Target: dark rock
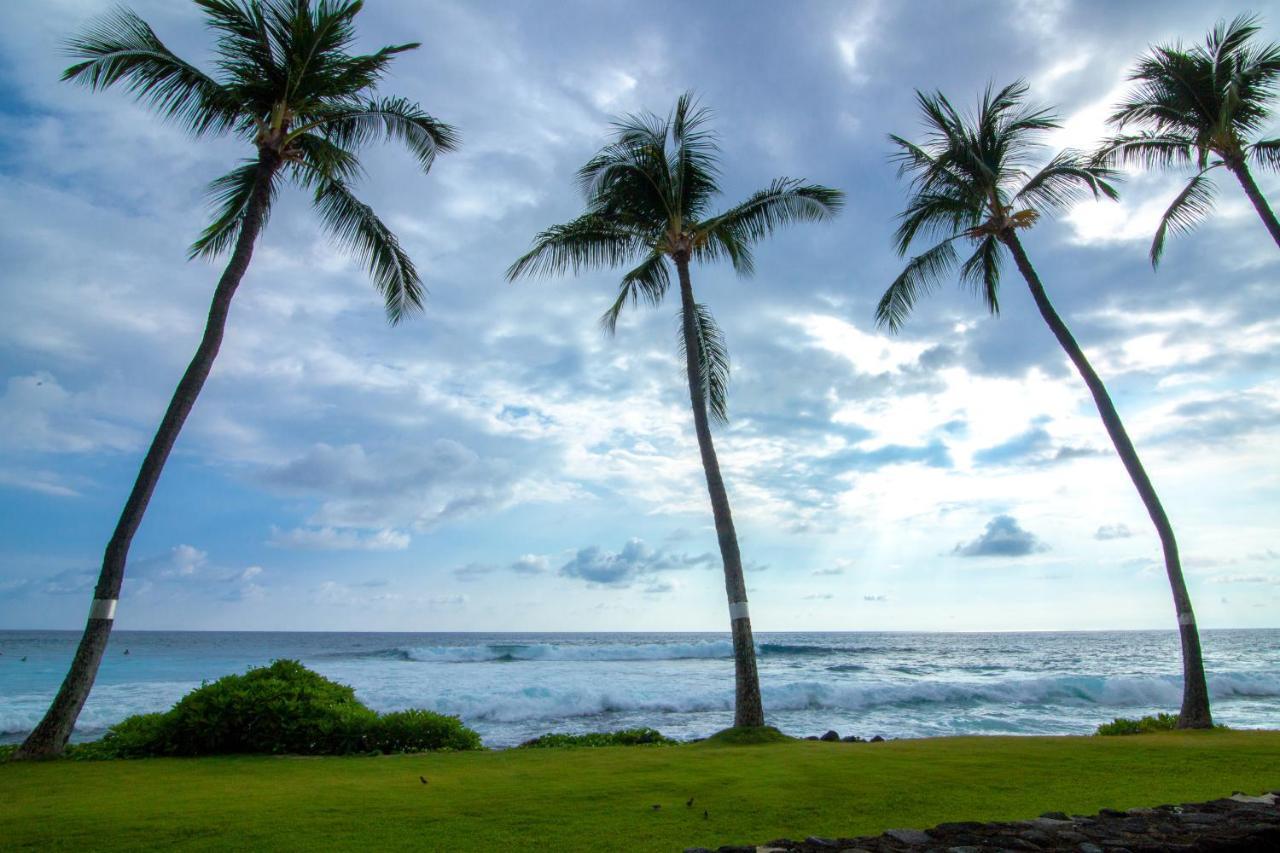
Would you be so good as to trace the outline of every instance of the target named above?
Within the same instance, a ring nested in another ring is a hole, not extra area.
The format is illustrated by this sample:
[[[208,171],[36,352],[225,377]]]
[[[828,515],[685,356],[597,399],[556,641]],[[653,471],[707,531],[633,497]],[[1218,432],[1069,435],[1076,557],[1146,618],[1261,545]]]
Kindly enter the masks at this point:
[[[1028,821],[997,823],[957,822],[940,824],[927,831],[894,828],[879,836],[834,839],[811,837],[801,842],[782,839],[760,847],[723,847],[720,853],[743,853],[752,849],[774,853],[926,853],[987,853],[1023,851],[1071,851],[1075,853],[1211,853],[1248,853],[1266,850],[1280,851],[1280,802],[1271,796],[1259,797],[1238,794],[1229,799],[1127,811],[1104,810],[1095,815],[1067,819],[1062,812],[1047,812],[1043,817]]]
[[[888,837],[905,844],[909,844],[922,845],[930,843],[932,839],[930,835],[923,831],[911,829],[890,829],[883,834]]]
[[[827,742],[836,742],[840,741],[840,735],[834,730],[828,730],[825,734],[821,736],[820,740]]]
[[[873,743],[877,743],[884,742],[886,739],[879,735],[876,735],[871,738],[869,742]]]
[[[684,849],[683,853],[713,853],[713,851],[708,848],[702,847],[692,847]]]
[[[864,742],[862,738],[858,736],[854,735],[849,735],[840,739],[844,742],[857,743]]]
[[[806,736],[804,739],[808,741],[818,741],[821,739],[817,736],[816,736],[810,735],[812,736]]]

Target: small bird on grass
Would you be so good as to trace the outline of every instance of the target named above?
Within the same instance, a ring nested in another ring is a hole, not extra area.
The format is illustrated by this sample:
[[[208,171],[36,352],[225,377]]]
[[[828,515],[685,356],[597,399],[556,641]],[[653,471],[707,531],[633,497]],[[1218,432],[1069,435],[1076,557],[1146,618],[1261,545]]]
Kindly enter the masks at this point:
[[[429,782],[427,778],[423,776],[419,775],[420,782],[424,785],[429,784]]]
[[[704,820],[708,820],[709,818],[709,813],[708,811],[704,809]]]
[[[659,804],[655,804],[651,806],[653,810],[656,811],[661,809],[661,805]]]
[[[690,797],[686,802],[686,806],[691,808],[692,807],[694,802],[694,798]]]

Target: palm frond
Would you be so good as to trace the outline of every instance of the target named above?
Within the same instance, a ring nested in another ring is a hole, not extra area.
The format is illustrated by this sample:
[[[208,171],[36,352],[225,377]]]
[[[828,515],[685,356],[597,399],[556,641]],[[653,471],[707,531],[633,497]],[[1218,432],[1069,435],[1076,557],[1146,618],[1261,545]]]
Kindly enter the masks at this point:
[[[979,243],[975,252],[960,268],[960,275],[962,282],[968,283],[982,299],[989,312],[993,315],[999,316],[998,292],[1000,273],[1000,243],[995,235],[986,235]]]
[[[509,267],[505,275],[509,281],[528,275],[555,275],[570,271],[575,273],[595,267],[614,267],[624,264],[641,252],[652,249],[632,231],[594,213],[589,213],[569,222],[546,229],[535,237],[532,249]]]
[[[1185,233],[1190,231],[1211,211],[1216,194],[1216,186],[1208,173],[1222,164],[1220,162],[1209,166],[1195,175],[1173,201],[1162,217],[1150,250],[1150,258],[1153,267],[1157,267],[1163,252],[1165,239],[1169,230]]]
[[[674,190],[672,169],[661,137],[646,140],[649,130],[638,124],[618,129],[619,138],[604,148],[588,161],[577,173],[577,181],[590,209],[602,217],[646,225],[655,232],[682,218],[680,201]],[[638,122],[645,117],[631,117]]]
[[[80,60],[66,69],[60,79],[81,83],[97,91],[122,82],[134,97],[195,134],[223,131],[234,125],[238,116],[238,106],[229,93],[215,80],[168,49],[144,20],[127,9],[119,9],[98,19],[80,34],[68,40],[65,45],[67,54]]]
[[[426,113],[419,105],[405,98],[390,97],[370,100],[358,106],[333,109],[298,128],[293,134],[318,133],[343,149],[357,149],[371,142],[384,140],[402,143],[414,154],[424,172],[429,169],[438,153],[455,150],[461,140],[456,130]]]
[[[397,324],[408,312],[422,309],[423,288],[416,268],[392,231],[382,222],[368,205],[358,200],[343,181],[332,179],[320,179],[315,182],[314,204],[323,223],[338,243],[364,263],[376,287],[384,298],[389,323]]]
[[[1109,167],[1091,162],[1080,153],[1069,149],[1058,153],[1013,196],[1013,204],[1022,203],[1036,210],[1063,210],[1081,198],[1084,193],[1090,192],[1095,199],[1104,196],[1112,200],[1118,199],[1119,194],[1111,183],[1119,178],[1119,173]]]
[[[899,331],[916,303],[922,296],[937,289],[939,280],[953,270],[958,260],[952,243],[961,235],[957,235],[941,242],[925,252],[910,259],[905,268],[885,292],[878,304],[876,311],[877,326],[895,332]]]
[[[755,273],[754,257],[749,241],[736,229],[726,222],[714,220],[699,231],[699,238],[692,255],[693,259],[702,262],[713,262],[727,257],[738,276],[749,277]]]
[[[692,318],[687,318],[682,308],[678,338],[681,355],[687,354],[686,336],[684,332],[685,323],[691,319],[693,330],[693,342],[696,349],[696,358],[700,371],[702,397],[711,421],[722,426],[728,424],[728,387],[730,376],[730,360],[724,335],[707,306],[700,303],[694,303]]]
[[[217,63],[245,103],[253,103],[260,111],[269,108],[273,98],[283,91],[288,82],[285,58],[279,46],[273,44],[262,4],[242,2],[235,0],[194,0],[204,12],[208,24],[217,34]]]
[[[821,221],[833,217],[843,206],[844,192],[817,184],[805,184],[800,179],[779,178],[774,180],[768,189],[757,192],[741,204],[708,221],[704,227],[709,231],[716,229],[729,229],[744,243],[756,242],[772,234],[777,228],[794,223]]]
[[[912,242],[922,235],[928,235],[940,238],[952,236],[959,232],[968,230],[980,224],[985,205],[982,201],[975,202],[966,198],[956,198],[954,193],[921,191],[912,195],[905,210],[899,216],[900,223],[894,234],[895,248],[900,256],[907,253]]]
[[[189,249],[188,258],[204,257],[209,258],[220,256],[234,245],[239,236],[244,215],[254,192],[259,168],[257,160],[246,160],[238,167],[211,182],[206,191],[212,207],[217,211],[215,217]],[[269,216],[278,185],[273,176],[268,203],[263,215],[263,227]]]
[[[635,268],[628,272],[621,281],[618,295],[615,301],[600,319],[603,329],[610,335],[615,333],[617,320],[623,308],[643,300],[654,306],[659,305],[670,284],[668,264],[664,254],[653,252]]]
[[[719,149],[716,136],[707,126],[712,116],[711,110],[700,106],[692,92],[685,92],[678,100],[669,122],[671,139],[675,149],[671,165],[673,169],[673,196],[678,200],[681,217],[695,221],[704,213],[711,198],[718,192],[717,179],[719,175],[718,161]]]
[[[1280,171],[1280,139],[1260,140],[1249,147],[1249,159],[1256,164],[1265,169]]]
[[[1138,165],[1148,169],[1177,167],[1190,165],[1196,161],[1197,142],[1193,139],[1176,133],[1145,131],[1137,134],[1117,135],[1106,139],[1091,159],[1099,165],[1114,165],[1121,164]]]
[[[316,189],[316,181],[337,180],[348,183],[363,176],[364,170],[356,154],[315,133],[304,133],[294,137],[291,143],[294,158],[303,160],[305,166],[295,170],[295,178],[300,186],[312,190]]]

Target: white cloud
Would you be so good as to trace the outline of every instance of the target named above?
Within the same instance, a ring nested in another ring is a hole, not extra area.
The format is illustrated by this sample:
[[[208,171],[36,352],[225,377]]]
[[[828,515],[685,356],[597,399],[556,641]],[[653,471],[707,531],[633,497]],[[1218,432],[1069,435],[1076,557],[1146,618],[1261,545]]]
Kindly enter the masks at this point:
[[[401,551],[407,549],[411,540],[407,533],[391,529],[381,529],[366,533],[353,530],[330,527],[302,527],[284,530],[273,526],[269,544],[279,547],[321,550]]]

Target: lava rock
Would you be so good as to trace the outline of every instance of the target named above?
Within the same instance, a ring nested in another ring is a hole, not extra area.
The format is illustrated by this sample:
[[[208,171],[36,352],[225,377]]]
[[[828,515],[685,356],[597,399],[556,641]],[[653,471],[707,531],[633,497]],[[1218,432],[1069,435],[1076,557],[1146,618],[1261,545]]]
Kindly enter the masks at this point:
[[[825,734],[820,737],[820,740],[826,742],[836,742],[840,741],[840,735],[834,730],[828,730]]]

